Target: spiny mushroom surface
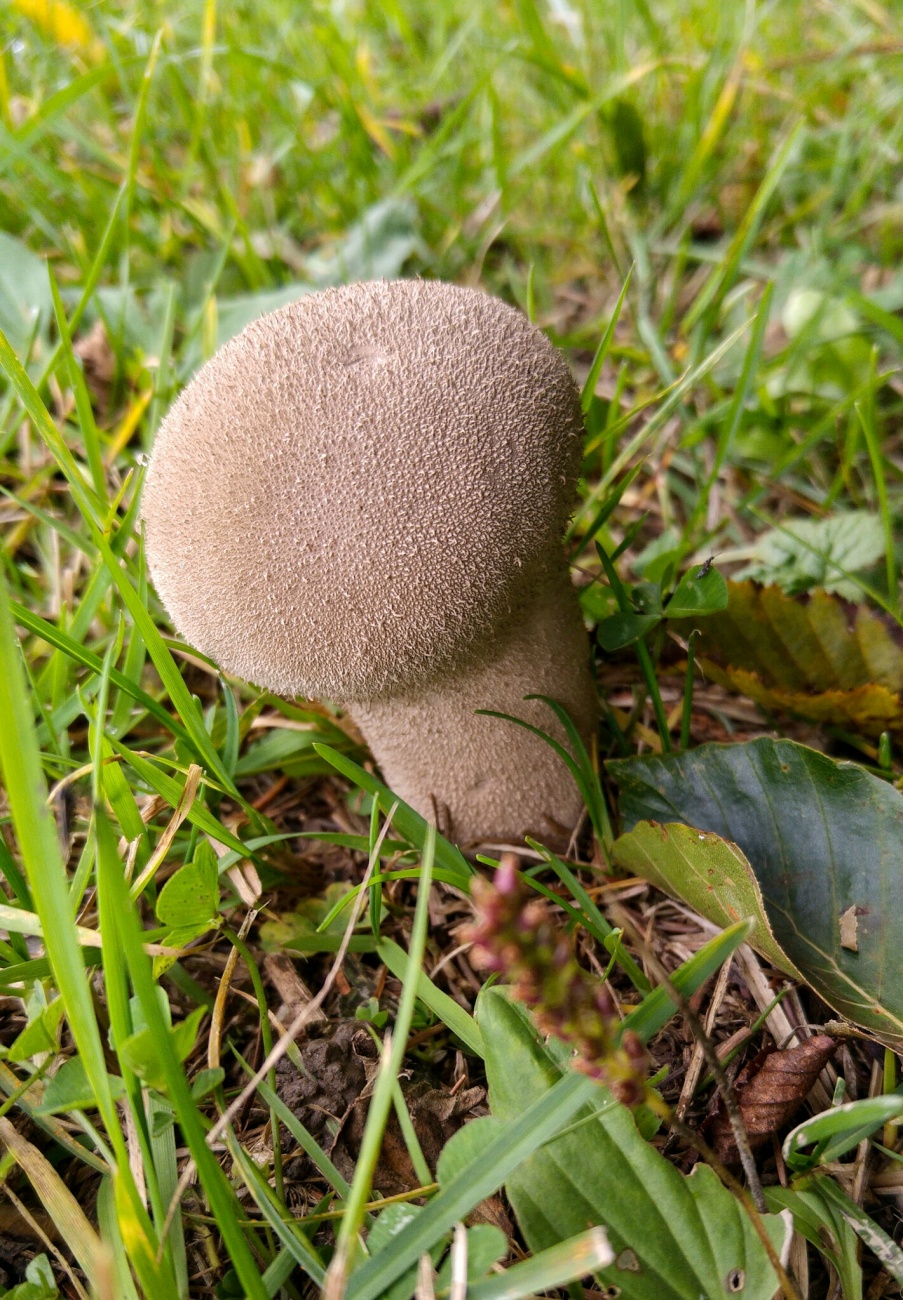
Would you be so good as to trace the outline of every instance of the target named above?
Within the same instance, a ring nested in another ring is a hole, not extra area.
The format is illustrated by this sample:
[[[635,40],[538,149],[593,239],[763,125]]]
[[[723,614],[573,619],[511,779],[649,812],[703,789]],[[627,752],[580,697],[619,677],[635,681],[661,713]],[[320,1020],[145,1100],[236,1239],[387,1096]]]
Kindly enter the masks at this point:
[[[513,837],[574,825],[581,803],[564,766],[545,743],[508,723],[474,715],[479,707],[509,712],[557,733],[545,708],[522,697],[536,691],[561,700],[588,739],[597,716],[588,645],[560,546],[581,453],[582,422],[577,392],[564,359],[521,313],[482,293],[436,281],[368,282],[309,295],[251,324],[205,365],[178,399],[158,432],[144,495],[148,556],[154,583],[179,632],[228,671],[281,694],[325,698],[350,705],[392,789],[462,842]]]

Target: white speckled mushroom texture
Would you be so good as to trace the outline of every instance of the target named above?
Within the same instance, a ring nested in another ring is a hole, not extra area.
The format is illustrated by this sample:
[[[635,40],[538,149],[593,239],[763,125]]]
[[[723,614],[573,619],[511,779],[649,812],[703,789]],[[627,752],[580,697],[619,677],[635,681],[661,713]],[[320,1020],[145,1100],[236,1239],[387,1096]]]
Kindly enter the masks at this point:
[[[158,432],[144,495],[148,558],[155,585],[179,632],[227,671],[279,693],[331,699],[351,707],[391,788],[464,844],[572,827],[580,812],[580,799],[562,762],[545,743],[510,723],[475,715],[479,707],[516,714],[562,738],[545,707],[522,697],[537,691],[562,701],[588,739],[598,715],[587,640],[560,546],[580,458],[582,425],[577,391],[562,355],[519,312],[480,292],[433,281],[360,283],[310,295],[251,324],[207,362],[178,399]]]

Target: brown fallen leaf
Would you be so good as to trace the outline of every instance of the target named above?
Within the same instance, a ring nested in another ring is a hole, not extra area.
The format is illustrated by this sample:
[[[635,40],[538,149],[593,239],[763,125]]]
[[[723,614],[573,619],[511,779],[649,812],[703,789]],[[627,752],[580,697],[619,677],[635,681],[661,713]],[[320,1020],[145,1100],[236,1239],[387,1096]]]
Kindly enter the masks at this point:
[[[791,1120],[809,1093],[822,1069],[832,1057],[838,1045],[834,1039],[821,1035],[808,1039],[799,1046],[785,1050],[759,1053],[741,1072],[734,1086],[751,1149],[759,1147]],[[705,1123],[707,1139],[720,1160],[729,1166],[739,1164],[739,1154],[723,1102],[719,1099],[718,1107]]]

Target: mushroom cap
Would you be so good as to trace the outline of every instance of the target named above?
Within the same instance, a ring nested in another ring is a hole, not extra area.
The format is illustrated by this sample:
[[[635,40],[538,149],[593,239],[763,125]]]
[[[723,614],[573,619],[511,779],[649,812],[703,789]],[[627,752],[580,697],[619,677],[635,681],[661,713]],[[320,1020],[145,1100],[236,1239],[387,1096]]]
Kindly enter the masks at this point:
[[[480,638],[495,635],[552,563],[557,563],[580,457],[582,422],[577,390],[563,357],[521,313],[480,292],[434,281],[365,282],[309,295],[254,322],[217,352],[181,394],[158,431],[142,503],[150,570],[160,596],[179,631],[227,671],[279,693],[347,701],[377,699],[429,681],[478,652]]]

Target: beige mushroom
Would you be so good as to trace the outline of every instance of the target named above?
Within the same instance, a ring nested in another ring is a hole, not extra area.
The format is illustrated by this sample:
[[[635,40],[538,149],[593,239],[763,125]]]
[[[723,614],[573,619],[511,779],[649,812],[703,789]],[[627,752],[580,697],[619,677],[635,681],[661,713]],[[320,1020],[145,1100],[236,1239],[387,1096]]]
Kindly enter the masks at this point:
[[[572,829],[581,812],[581,799],[563,763],[543,741],[513,724],[476,714],[481,707],[511,713],[564,738],[546,707],[523,696],[540,692],[563,703],[588,741],[598,714],[586,636],[561,544],[580,458],[582,423],[577,392],[564,359],[521,313],[480,292],[434,281],[367,282],[311,295],[254,322],[217,352],[185,389],[158,431],[143,503],[149,564],[159,594],[180,633],[229,672],[280,694],[324,698],[349,706],[392,790],[464,844]]]

